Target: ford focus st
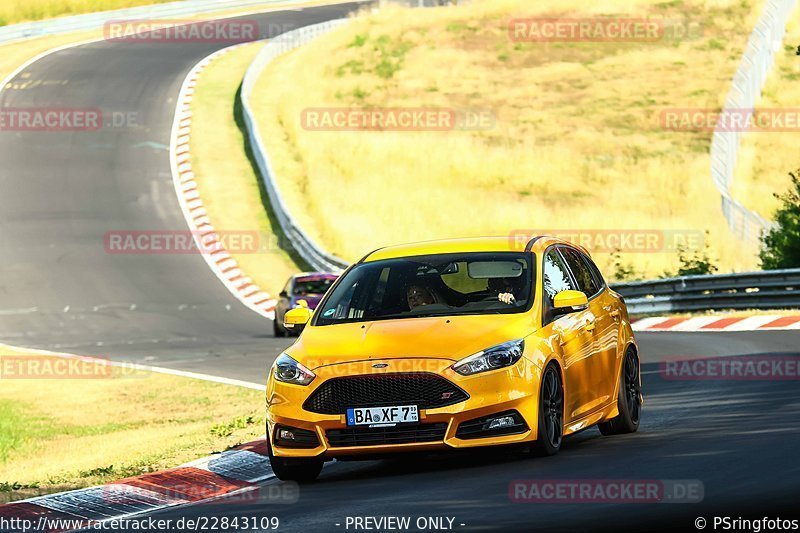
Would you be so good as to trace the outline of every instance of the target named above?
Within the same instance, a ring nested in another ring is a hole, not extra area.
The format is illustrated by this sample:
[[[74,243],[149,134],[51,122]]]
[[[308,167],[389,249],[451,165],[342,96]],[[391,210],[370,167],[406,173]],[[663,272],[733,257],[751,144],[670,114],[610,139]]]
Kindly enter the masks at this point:
[[[269,372],[267,388],[267,438],[273,471],[279,479],[305,481],[316,479],[326,459],[369,457],[400,452],[505,445],[532,446],[545,456],[558,453],[563,437],[597,424],[604,435],[637,431],[642,401],[638,351],[623,299],[608,287],[586,250],[552,237],[539,237],[523,243],[505,237],[436,241],[379,249],[367,255],[339,277],[313,312],[304,306],[288,311],[283,319],[286,329],[303,331],[296,343],[278,357]]]

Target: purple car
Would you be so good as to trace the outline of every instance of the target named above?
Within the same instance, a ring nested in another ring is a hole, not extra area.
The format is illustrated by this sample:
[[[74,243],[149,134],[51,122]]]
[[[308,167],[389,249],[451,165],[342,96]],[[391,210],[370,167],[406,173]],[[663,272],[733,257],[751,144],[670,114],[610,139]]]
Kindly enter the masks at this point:
[[[311,310],[315,309],[325,293],[337,278],[337,274],[322,272],[296,274],[291,277],[279,295],[275,310],[274,331],[275,337],[284,337],[290,335],[295,335],[299,333],[287,331],[283,326],[283,319],[286,312],[297,306],[299,300],[305,300]]]

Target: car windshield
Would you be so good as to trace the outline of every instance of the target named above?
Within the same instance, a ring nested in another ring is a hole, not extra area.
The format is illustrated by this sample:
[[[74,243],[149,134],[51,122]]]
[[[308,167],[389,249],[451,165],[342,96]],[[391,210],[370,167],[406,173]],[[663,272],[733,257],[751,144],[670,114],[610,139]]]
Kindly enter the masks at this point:
[[[532,284],[533,275],[530,254],[511,252],[485,253],[472,253],[417,256],[361,263],[351,269],[325,300],[315,315],[314,325],[325,325],[348,322],[439,316],[516,313],[526,310],[533,297]]]
[[[293,295],[305,295],[309,294],[320,295],[325,293],[334,281],[334,279],[328,278],[323,278],[319,279],[297,279],[294,284],[293,291]]]

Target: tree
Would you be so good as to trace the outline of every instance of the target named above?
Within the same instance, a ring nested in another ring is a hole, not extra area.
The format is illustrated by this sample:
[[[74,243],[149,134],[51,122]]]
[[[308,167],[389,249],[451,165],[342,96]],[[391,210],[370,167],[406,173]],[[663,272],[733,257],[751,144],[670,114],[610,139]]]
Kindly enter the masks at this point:
[[[776,212],[774,218],[776,227],[765,233],[762,238],[762,249],[759,254],[762,268],[766,270],[792,268],[800,268],[800,169],[794,173],[789,173],[792,185],[787,193],[773,195],[783,203]]]
[[[681,266],[678,271],[679,276],[703,275],[715,273],[718,269],[711,260],[709,254],[710,247],[709,238],[709,232],[706,230],[704,246],[703,250],[694,250],[690,256],[688,247],[682,246],[678,246],[679,259]]]
[[[642,279],[642,275],[636,271],[635,267],[631,262],[623,263],[621,253],[621,249],[617,248],[611,253],[609,257],[613,270],[612,279],[618,282],[638,281]]]
[[[714,274],[718,269],[711,259],[709,253],[710,249],[709,236],[709,231],[705,232],[704,246],[702,250],[694,250],[690,252],[689,246],[677,246],[678,258],[680,265],[677,273],[673,273],[665,271],[663,277],[688,276]]]

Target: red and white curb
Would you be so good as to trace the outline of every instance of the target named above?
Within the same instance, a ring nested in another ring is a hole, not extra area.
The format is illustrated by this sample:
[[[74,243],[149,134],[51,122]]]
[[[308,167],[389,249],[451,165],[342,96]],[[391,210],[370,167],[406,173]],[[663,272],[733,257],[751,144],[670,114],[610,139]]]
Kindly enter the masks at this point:
[[[639,332],[716,332],[755,331],[800,330],[800,315],[787,316],[779,315],[756,315],[752,316],[712,316],[690,317],[654,317],[639,319],[632,323],[633,330]]]
[[[251,503],[259,497],[257,489],[259,483],[274,477],[270,469],[266,441],[259,440],[216,455],[166,470],[121,480],[110,484],[33,498],[0,506],[0,523],[24,525],[38,531],[66,531],[90,527],[94,524],[115,519],[128,518],[162,509],[211,501],[227,495]],[[1,531],[22,531],[21,527],[4,527]]]
[[[190,142],[192,125],[191,103],[199,75],[213,60],[249,42],[222,49],[206,57],[194,66],[185,79],[178,97],[170,144],[170,153],[173,181],[181,209],[203,257],[211,269],[234,296],[250,309],[267,318],[273,319],[276,300],[254,283],[240,268],[237,261],[222,245],[222,240],[212,224],[199,193],[192,167]]]

